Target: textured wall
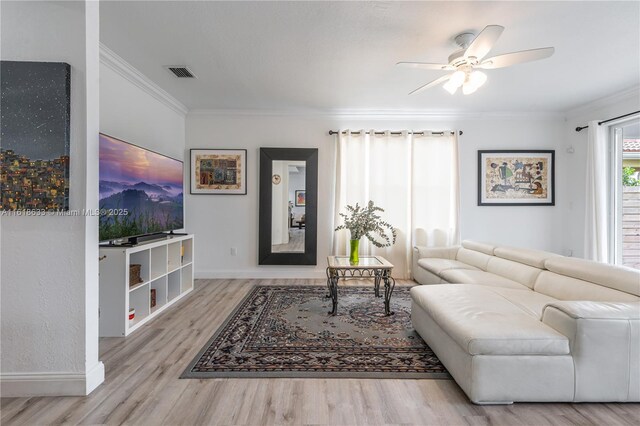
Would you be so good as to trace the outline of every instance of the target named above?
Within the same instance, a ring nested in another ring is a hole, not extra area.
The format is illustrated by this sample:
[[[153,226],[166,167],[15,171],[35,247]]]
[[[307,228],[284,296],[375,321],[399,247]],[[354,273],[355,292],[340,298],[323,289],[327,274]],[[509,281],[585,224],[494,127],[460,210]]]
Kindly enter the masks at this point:
[[[82,216],[60,216],[56,217],[2,217],[1,222],[1,320],[2,380],[20,375],[38,378],[51,374],[68,375],[83,381],[86,372],[102,370],[98,358],[98,325],[97,218]],[[97,206],[98,57],[98,4],[79,2],[2,2],[2,30],[1,45],[2,59],[32,61],[64,61],[72,67],[70,196],[71,209],[93,208]],[[82,388],[72,391],[82,393]],[[61,388],[60,393],[69,391]]]

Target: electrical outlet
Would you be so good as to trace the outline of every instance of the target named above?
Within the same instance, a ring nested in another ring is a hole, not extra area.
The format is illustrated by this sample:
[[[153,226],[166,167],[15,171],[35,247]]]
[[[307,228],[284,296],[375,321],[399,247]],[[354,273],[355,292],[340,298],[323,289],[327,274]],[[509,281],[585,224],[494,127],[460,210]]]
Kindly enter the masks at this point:
[[[232,247],[230,251],[230,252],[232,256],[236,256],[237,254],[237,248],[233,247]]]

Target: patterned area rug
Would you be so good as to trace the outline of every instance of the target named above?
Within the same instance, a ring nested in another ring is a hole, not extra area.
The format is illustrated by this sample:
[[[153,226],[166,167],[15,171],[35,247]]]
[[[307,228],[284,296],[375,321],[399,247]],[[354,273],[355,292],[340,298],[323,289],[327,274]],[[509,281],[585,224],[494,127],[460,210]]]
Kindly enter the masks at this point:
[[[373,287],[340,287],[338,315],[331,317],[328,313],[332,302],[325,297],[327,289],[321,286],[255,286],[190,364],[180,378],[257,377],[386,378],[451,378],[437,357],[414,330],[411,323],[409,287],[396,287],[391,302],[392,316],[385,316],[383,298],[374,298]]]

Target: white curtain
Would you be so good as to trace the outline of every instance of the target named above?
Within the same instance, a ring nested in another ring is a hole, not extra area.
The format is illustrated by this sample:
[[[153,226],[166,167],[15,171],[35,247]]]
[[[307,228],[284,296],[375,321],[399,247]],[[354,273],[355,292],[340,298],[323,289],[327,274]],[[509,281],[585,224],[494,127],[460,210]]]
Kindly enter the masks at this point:
[[[371,199],[376,205],[385,209],[382,218],[397,228],[397,243],[387,248],[377,248],[364,239],[360,242],[360,253],[385,256],[394,266],[394,278],[410,278],[412,246],[416,243],[416,229],[431,241],[446,244],[459,243],[459,197],[457,136],[448,132],[443,135],[426,134],[422,136],[405,131],[400,135],[391,135],[389,131],[382,135],[375,135],[373,130],[360,130],[359,134],[339,132],[336,141],[336,179],[334,228],[343,222],[338,213],[345,212],[345,205],[366,204]],[[334,232],[333,253],[340,255],[348,253],[350,236],[348,230]]]
[[[586,182],[585,221],[585,242],[584,246],[585,258],[601,262],[609,262],[609,235],[608,202],[609,198],[608,175],[608,168],[609,164],[607,142],[607,128],[599,125],[597,121],[590,121],[588,127]]]

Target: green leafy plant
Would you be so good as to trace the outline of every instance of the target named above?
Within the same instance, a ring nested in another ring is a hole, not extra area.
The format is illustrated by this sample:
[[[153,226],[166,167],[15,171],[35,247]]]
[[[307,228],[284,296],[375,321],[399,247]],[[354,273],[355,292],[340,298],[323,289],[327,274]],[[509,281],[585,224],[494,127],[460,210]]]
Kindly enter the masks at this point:
[[[339,213],[340,216],[344,218],[344,224],[337,227],[335,231],[346,229],[350,231],[352,240],[358,240],[365,236],[375,247],[388,247],[394,244],[396,241],[397,234],[392,225],[382,220],[378,212],[385,212],[382,208],[375,206],[373,201],[369,201],[366,207],[361,207],[357,202],[355,206],[346,205],[347,213]]]
[[[640,186],[640,180],[637,179],[632,176],[637,171],[632,167],[624,167],[623,170],[622,178],[623,186]]]

